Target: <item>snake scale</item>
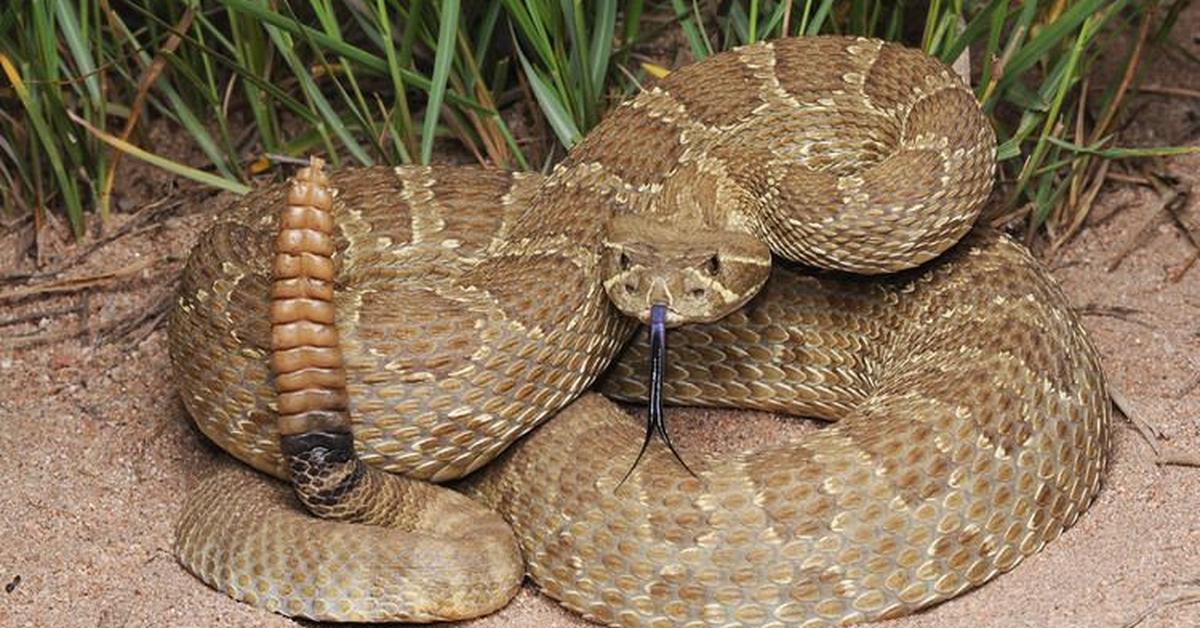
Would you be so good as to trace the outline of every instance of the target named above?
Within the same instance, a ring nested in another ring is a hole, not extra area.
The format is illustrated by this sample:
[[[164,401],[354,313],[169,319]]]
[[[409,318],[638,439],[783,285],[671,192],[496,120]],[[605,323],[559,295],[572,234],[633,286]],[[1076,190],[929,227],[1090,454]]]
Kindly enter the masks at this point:
[[[230,465],[203,481],[186,503],[175,543],[180,562],[211,586],[266,609],[315,619],[428,621],[476,616],[504,606],[526,572],[546,593],[593,621],[622,626],[817,625],[897,617],[953,596],[1011,568],[1070,526],[1096,495],[1107,460],[1110,410],[1097,355],[1059,288],[1019,244],[972,224],[992,187],[995,140],[971,93],[947,67],[917,52],[871,39],[815,37],[746,46],[681,69],[613,111],[548,175],[445,166],[301,171],[291,183],[258,190],[223,213],[191,253],[171,322],[170,349],[183,401],[200,430],[238,460],[293,484],[265,481],[241,465]],[[624,400],[645,400],[648,340],[637,331],[651,307],[664,307],[671,330],[664,393],[668,403],[766,410],[827,419],[832,423],[795,441],[725,457],[691,457],[692,476],[658,442],[623,484],[642,436],[636,421],[589,387]],[[456,487],[475,499],[425,481],[464,479]]]

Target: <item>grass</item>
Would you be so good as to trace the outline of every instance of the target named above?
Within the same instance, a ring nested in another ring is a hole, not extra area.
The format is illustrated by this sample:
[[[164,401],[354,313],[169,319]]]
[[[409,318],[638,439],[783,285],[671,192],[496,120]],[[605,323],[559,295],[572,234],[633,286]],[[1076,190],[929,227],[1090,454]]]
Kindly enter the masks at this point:
[[[428,163],[439,141],[460,146],[476,160],[511,169],[547,168],[598,122],[605,110],[661,69],[640,53],[655,42],[679,40],[693,59],[751,41],[822,33],[859,34],[907,42],[951,64],[969,49],[976,69],[977,96],[997,127],[1006,218],[1022,218],[1060,243],[1080,226],[1110,161],[1193,151],[1189,148],[1123,148],[1114,144],[1116,124],[1147,48],[1161,43],[1183,3],[1148,0],[931,0],[921,3],[880,0],[663,0],[483,0],[49,0],[7,3],[0,10],[0,201],[7,216],[31,216],[38,226],[49,212],[64,212],[76,236],[83,237],[91,215],[107,220],[118,165],[126,154],[205,184],[242,192],[274,162],[321,152],[335,165]],[[1116,84],[1098,85],[1092,73],[1106,33],[1121,27],[1136,34],[1138,42]],[[165,122],[185,135],[201,157],[189,165],[154,154],[145,134],[148,118]],[[1085,99],[1101,97],[1091,117]]]

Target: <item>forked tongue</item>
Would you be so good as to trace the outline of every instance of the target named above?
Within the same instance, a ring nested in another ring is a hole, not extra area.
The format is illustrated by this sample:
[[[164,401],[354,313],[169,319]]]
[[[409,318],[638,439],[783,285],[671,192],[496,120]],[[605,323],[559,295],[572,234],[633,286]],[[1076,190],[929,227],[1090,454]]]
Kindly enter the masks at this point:
[[[651,307],[650,318],[650,362],[649,409],[645,436],[640,450],[633,464],[616,488],[618,488],[628,479],[643,457],[654,434],[657,433],[672,454],[689,474],[696,475],[684,461],[671,442],[664,418],[662,398],[662,391],[666,362],[666,320],[667,306],[663,304],[656,304]]]

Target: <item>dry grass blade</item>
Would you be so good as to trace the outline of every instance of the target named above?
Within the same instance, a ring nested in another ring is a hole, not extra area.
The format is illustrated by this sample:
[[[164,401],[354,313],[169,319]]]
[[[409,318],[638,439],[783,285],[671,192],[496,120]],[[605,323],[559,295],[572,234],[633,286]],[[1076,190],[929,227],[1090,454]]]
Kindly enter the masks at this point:
[[[115,270],[85,277],[49,282],[37,285],[20,287],[0,293],[0,301],[18,300],[35,296],[78,292],[87,289],[105,285],[117,280],[135,275],[154,266],[162,261],[178,261],[175,257],[161,258],[152,258],[148,257],[136,261]]]
[[[1127,623],[1123,624],[1122,628],[1132,628],[1139,625],[1150,616],[1167,609],[1200,603],[1200,580],[1190,581],[1181,591],[1171,597],[1152,604]]]
[[[129,316],[122,317],[105,326],[95,334],[96,341],[102,344],[112,342],[124,341],[128,346],[133,346],[139,343],[163,322],[170,313],[175,301],[175,290],[169,289],[159,290],[157,295],[152,302]]]
[[[1173,283],[1179,282],[1200,257],[1200,221],[1184,213],[1184,208],[1187,204],[1182,201],[1190,196],[1191,187],[1180,192],[1181,202],[1166,205],[1169,215],[1176,227],[1185,237],[1194,250],[1187,261],[1169,277],[1169,281]],[[1155,186],[1157,191],[1166,185],[1156,177],[1152,177],[1151,181]]]
[[[1180,466],[1200,468],[1200,455],[1194,453],[1181,451],[1177,449],[1172,448],[1164,451],[1157,458],[1156,463],[1161,466]]]
[[[1087,177],[1078,179],[1081,183],[1084,179],[1090,179],[1091,183],[1078,202],[1071,205],[1070,209],[1065,212],[1071,216],[1070,222],[1064,232],[1054,240],[1049,249],[1049,254],[1052,255],[1058,251],[1077,234],[1082,227],[1106,179],[1110,166],[1113,162],[1105,160],[1092,169],[1092,173]]]
[[[1168,86],[1149,85],[1136,88],[1139,92],[1144,93],[1192,98],[1200,99],[1200,90]]]
[[[1134,317],[1142,311],[1134,308],[1119,306],[1113,306],[1094,303],[1090,303],[1084,306],[1076,308],[1076,312],[1081,316],[1104,317],[1112,318],[1149,328],[1153,326],[1149,324]]]
[[[105,132],[92,125],[69,110],[67,116],[98,139],[107,144],[144,161],[176,174],[210,186],[230,191],[239,194],[246,194],[250,191],[250,187],[237,181],[231,181],[196,168],[177,163],[148,151]]]
[[[1175,393],[1175,398],[1182,398],[1189,394],[1200,386],[1200,372],[1197,372],[1190,380]]]
[[[1130,88],[1137,72],[1149,32],[1149,28],[1156,13],[1155,7],[1151,6],[1144,11],[1139,27],[1134,49],[1131,54],[1116,92],[1105,108],[1092,132],[1089,144],[1094,144],[1098,142],[1109,133],[1111,125],[1119,111],[1125,95]]]
[[[176,197],[172,194],[151,202],[141,207],[133,217],[117,229],[93,241],[81,251],[55,264],[51,267],[41,269],[35,272],[23,272],[0,276],[0,284],[50,279],[70,270],[102,248],[122,238],[161,227],[164,219],[184,206],[184,200]],[[194,203],[201,199],[194,194],[189,200]]]
[[[1104,180],[1110,161],[1106,160],[1097,165],[1090,156],[1084,155],[1073,166],[1069,184],[1071,192],[1055,211],[1060,220],[1068,223],[1059,237],[1054,238],[1050,248],[1052,254],[1074,237],[1088,214]],[[1153,6],[1143,12],[1134,46],[1115,93],[1104,108],[1097,123],[1091,130],[1087,145],[1094,145],[1107,135],[1136,76],[1155,11]],[[1084,109],[1088,81],[1085,80],[1079,103],[1076,128],[1077,141],[1082,140]],[[1089,189],[1080,197],[1078,190],[1085,186]]]
[[[77,306],[61,313],[66,314],[78,314],[83,321],[73,329],[59,329],[46,333],[0,337],[0,347],[13,350],[30,348],[64,341],[87,335],[94,342],[101,344],[129,339],[128,345],[135,345],[143,339],[163,321],[170,312],[175,294],[173,290],[161,290],[157,298],[146,306],[128,315],[104,322],[94,328],[88,324],[86,298]],[[41,313],[42,318],[51,314]]]
[[[1168,279],[1172,283],[1177,283],[1181,281],[1186,274],[1195,264],[1200,258],[1200,250],[1198,250],[1193,252],[1191,256],[1176,270],[1172,272]]]
[[[1141,413],[1136,411],[1125,395],[1115,386],[1110,384],[1108,388],[1111,401],[1117,409],[1136,429],[1151,448],[1157,461],[1162,452],[1160,442],[1166,434],[1154,424],[1143,417]]]
[[[1106,266],[1106,272],[1114,272],[1131,253],[1147,244],[1153,237],[1159,226],[1173,220],[1173,212],[1169,207],[1173,205],[1182,205],[1185,196],[1173,189],[1167,189],[1165,193],[1160,192],[1160,196],[1151,215],[1135,233],[1126,242],[1118,253]]]
[[[1107,180],[1141,186],[1151,187],[1152,185],[1149,179],[1144,175],[1136,175],[1118,172],[1108,172],[1105,177]]]
[[[82,315],[82,303],[56,309],[44,311],[37,311],[14,316],[0,320],[0,327],[6,327],[33,323],[42,319],[55,318],[68,315]]]
[[[185,32],[191,27],[195,14],[195,6],[188,6],[174,27],[174,31],[156,54],[154,59],[139,81],[133,102],[130,107],[130,112],[123,129],[118,138],[124,142],[128,142],[143,113],[150,90],[156,82],[166,66],[168,56],[174,54],[183,40],[177,33]],[[110,207],[112,190],[115,180],[115,174],[125,153],[114,146],[109,147],[111,157],[99,201],[102,215],[107,215]]]
[[[1169,282],[1178,283],[1200,257],[1200,222],[1194,220],[1184,213],[1183,209],[1191,193],[1190,186],[1181,190],[1168,184],[1162,177],[1153,173],[1146,173],[1145,178],[1159,195],[1165,198],[1173,194],[1178,198],[1164,205],[1167,215],[1176,228],[1180,231],[1193,249],[1192,253],[1184,264],[1170,275]]]
[[[1182,214],[1180,210],[1184,202],[1168,203],[1166,208],[1172,219],[1193,248],[1200,250],[1200,224],[1192,224],[1188,217]],[[1180,197],[1180,201],[1186,200],[1191,195],[1191,186],[1181,189],[1169,185],[1158,175],[1151,174],[1147,177],[1157,193],[1164,196],[1171,192],[1175,192]]]

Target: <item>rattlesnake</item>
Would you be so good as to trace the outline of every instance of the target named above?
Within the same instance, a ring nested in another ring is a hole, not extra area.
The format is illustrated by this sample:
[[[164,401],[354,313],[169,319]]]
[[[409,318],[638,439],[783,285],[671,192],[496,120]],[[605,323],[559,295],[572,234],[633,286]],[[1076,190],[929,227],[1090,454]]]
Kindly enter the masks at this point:
[[[946,67],[918,53],[876,40],[822,37],[749,45],[682,69],[611,113],[549,176],[441,166],[302,172],[291,185],[261,189],[221,216],[190,256],[171,326],[171,352],[185,405],[201,430],[231,454],[263,472],[292,479],[305,506],[327,517],[396,525],[406,531],[310,518],[285,488],[231,467],[202,483],[186,504],[175,547],[182,563],[208,583],[240,599],[292,615],[335,620],[454,619],[488,612],[505,604],[526,570],[547,593],[593,620],[620,625],[786,625],[890,618],[947,598],[1010,568],[1073,523],[1095,495],[1107,458],[1109,408],[1096,355],[1059,289],[1025,250],[1002,235],[981,229],[963,238],[992,187],[994,139],[971,94]],[[670,402],[761,409],[837,420],[806,439],[724,459],[692,460],[696,475],[666,459],[660,445],[619,488],[640,440],[633,422],[601,396],[580,394],[616,359],[602,387],[616,397],[644,399],[645,337],[617,358],[651,304],[670,302],[671,339],[665,392]],[[517,539],[494,513],[452,492],[362,466],[438,481],[462,477],[501,457],[459,486],[505,516]]]

